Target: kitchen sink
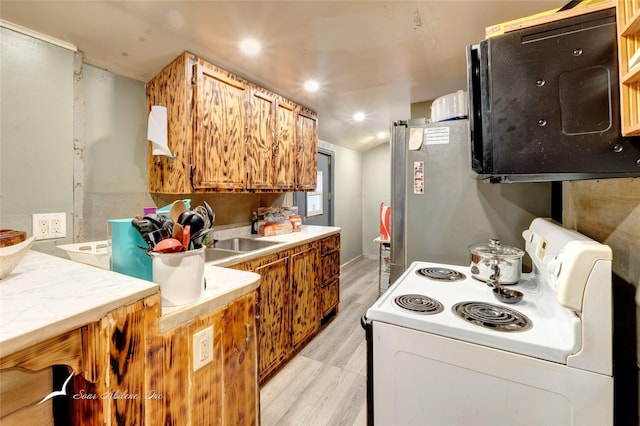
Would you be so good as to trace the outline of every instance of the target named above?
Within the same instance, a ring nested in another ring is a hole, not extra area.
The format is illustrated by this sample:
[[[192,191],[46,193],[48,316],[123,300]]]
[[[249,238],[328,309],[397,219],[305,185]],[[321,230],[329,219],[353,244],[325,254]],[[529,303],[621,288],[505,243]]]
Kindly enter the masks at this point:
[[[209,262],[224,259],[236,255],[243,254],[243,252],[229,250],[225,250],[214,248],[207,248],[205,251],[205,262]]]
[[[232,238],[218,241],[214,244],[214,248],[217,249],[229,250],[237,252],[247,252],[261,249],[269,247],[274,245],[281,244],[278,242],[268,241],[252,239],[253,238]]]

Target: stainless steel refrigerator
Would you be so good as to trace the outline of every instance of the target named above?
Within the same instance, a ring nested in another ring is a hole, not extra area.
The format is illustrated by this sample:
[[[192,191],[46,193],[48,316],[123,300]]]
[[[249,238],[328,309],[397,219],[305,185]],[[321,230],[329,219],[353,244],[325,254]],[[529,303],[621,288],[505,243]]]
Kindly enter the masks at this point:
[[[527,228],[534,217],[551,217],[551,186],[550,182],[536,183],[493,184],[482,182],[470,167],[469,122],[465,119],[436,123],[426,123],[426,119],[415,119],[393,124],[391,131],[390,149],[392,182],[391,207],[391,236],[390,283],[394,282],[413,261],[425,261],[458,265],[466,265],[471,261],[467,247],[472,244],[488,242],[490,238],[498,238],[503,244],[523,248],[522,231]]]

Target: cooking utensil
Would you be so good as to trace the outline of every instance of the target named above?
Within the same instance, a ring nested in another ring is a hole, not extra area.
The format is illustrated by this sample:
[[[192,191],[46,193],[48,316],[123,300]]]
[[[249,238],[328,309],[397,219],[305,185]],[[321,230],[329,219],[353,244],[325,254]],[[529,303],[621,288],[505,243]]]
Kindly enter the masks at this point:
[[[498,258],[491,261],[491,270],[494,272],[488,277],[487,284],[491,286],[493,295],[496,299],[505,303],[512,304],[520,302],[523,298],[523,293],[519,291],[503,287],[499,283],[499,278],[501,274],[501,271]]]
[[[171,220],[175,223],[177,223],[180,215],[181,214],[187,210],[185,203],[181,200],[177,200],[172,203],[172,204],[170,208],[170,214]]]
[[[203,201],[204,208],[206,209],[208,218],[209,218],[210,226],[213,226],[213,224],[215,220],[215,213],[206,201]]]
[[[492,289],[495,298],[505,303],[512,304],[520,302],[523,298],[523,293],[519,291],[503,287],[499,285]]]
[[[149,247],[154,247],[155,243],[149,235],[151,233],[157,229],[153,223],[147,219],[143,219],[133,218],[131,224],[141,236],[146,243],[147,243]]]
[[[201,215],[196,212],[192,211],[184,211],[180,216],[178,222],[184,227],[188,225],[191,227],[191,232],[194,233],[198,232],[205,227],[205,220]]]
[[[154,252],[165,253],[173,253],[182,251],[183,245],[180,240],[173,238],[168,238],[159,242],[153,249]]]
[[[207,229],[203,229],[200,231],[196,233],[191,236],[191,242],[193,245],[195,249],[197,249],[201,247],[203,242],[204,237],[212,232],[213,232],[213,228],[209,228]]]
[[[169,220],[167,220],[163,225],[162,229],[166,230],[171,234],[173,229],[173,225],[174,225],[173,221]]]
[[[185,251],[189,250],[190,246],[190,225],[186,225],[183,230],[183,235],[182,240],[183,248]]]
[[[172,234],[173,238],[178,240],[181,241],[182,241],[183,230],[183,226],[179,223],[175,223],[173,226]]]
[[[194,212],[195,212],[202,216],[204,221],[204,229],[209,228],[210,228],[212,224],[211,223],[209,219],[208,213],[204,206],[198,206],[194,208]]]
[[[507,246],[503,246],[498,239],[490,239],[489,244],[477,244],[469,246],[469,250],[471,253],[471,272],[474,278],[487,283],[489,278],[494,272],[492,267],[494,259],[499,263],[500,273],[498,279],[498,284],[503,285],[514,284],[518,282],[521,277],[522,265],[522,258],[525,252],[518,248]]]
[[[163,225],[166,221],[166,217],[159,215],[153,214],[151,215],[145,215],[144,214],[143,219],[148,221],[150,222],[152,227],[156,229],[161,229]]]
[[[159,242],[163,240],[172,236],[172,231],[163,227],[163,228],[153,231],[147,234],[147,242],[150,248],[152,248]]]

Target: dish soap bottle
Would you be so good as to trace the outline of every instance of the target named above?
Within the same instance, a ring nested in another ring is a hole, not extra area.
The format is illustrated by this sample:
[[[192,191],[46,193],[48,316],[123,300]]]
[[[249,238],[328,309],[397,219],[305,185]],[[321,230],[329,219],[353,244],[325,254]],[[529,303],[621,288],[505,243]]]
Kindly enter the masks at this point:
[[[251,230],[251,234],[258,234],[258,220],[257,213],[255,212],[252,213]]]

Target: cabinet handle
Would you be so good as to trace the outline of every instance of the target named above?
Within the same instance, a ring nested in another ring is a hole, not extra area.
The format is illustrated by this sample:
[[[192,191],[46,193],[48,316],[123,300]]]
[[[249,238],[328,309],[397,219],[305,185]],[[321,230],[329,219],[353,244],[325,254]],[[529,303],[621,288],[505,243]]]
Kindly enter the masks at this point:
[[[250,324],[246,323],[245,322],[246,332],[246,344],[247,348],[249,347],[251,339],[250,336]]]

